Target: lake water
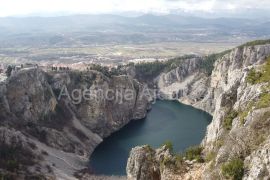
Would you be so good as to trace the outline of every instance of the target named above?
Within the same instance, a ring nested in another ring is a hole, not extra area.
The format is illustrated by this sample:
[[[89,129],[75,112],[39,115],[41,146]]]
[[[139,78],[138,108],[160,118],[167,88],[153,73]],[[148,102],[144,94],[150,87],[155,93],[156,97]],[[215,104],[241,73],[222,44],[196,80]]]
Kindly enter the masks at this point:
[[[90,167],[96,174],[113,175],[125,175],[126,165],[130,150],[135,146],[148,144],[155,148],[159,147],[166,141],[171,141],[173,144],[175,152],[182,152],[187,148],[191,146],[200,144],[205,134],[207,125],[211,122],[212,118],[210,115],[202,111],[175,101],[157,101],[152,107],[152,109],[144,120],[133,121],[120,130],[104,140],[94,151],[90,159]]]

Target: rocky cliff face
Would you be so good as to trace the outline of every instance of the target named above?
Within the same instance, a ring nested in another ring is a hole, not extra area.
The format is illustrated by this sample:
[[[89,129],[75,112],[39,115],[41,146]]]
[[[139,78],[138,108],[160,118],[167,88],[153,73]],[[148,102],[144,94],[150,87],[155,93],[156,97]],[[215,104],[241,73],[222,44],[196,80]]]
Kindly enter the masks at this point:
[[[201,64],[204,58],[197,57],[197,58],[188,59],[183,62],[180,66],[174,69],[167,73],[161,73],[155,80],[158,88],[162,96],[163,96],[167,99],[178,99],[182,102],[186,104],[192,105],[208,112],[213,112],[213,106],[209,103],[203,103],[202,99],[208,99],[204,96],[210,96],[206,93],[208,93],[209,78],[200,69]]]
[[[193,60],[188,61],[178,68],[167,73],[161,74],[157,79],[157,84],[161,92],[169,93],[169,98],[178,93],[179,101],[207,111],[213,115],[213,121],[209,126],[205,137],[202,143],[204,150],[201,155],[204,159],[208,159],[206,163],[201,164],[199,170],[189,169],[195,173],[201,171],[201,176],[193,179],[224,179],[225,177],[237,179],[237,177],[227,172],[225,167],[236,159],[244,164],[238,172],[244,173],[243,179],[266,179],[270,177],[269,160],[269,154],[267,148],[269,144],[269,123],[270,119],[269,112],[270,101],[269,76],[264,68],[269,60],[270,52],[270,45],[258,45],[256,46],[240,47],[233,50],[217,60],[216,61],[211,76],[206,75],[199,70]],[[258,81],[252,84],[248,79],[251,73],[255,74],[255,80],[264,77],[265,81]],[[135,177],[132,173],[128,171],[128,176]],[[131,153],[130,159],[134,159],[135,155]]]
[[[15,74],[6,81],[0,85],[0,121],[4,136],[3,145],[10,146],[9,134],[21,134],[20,141],[24,142],[23,149],[32,147],[25,142],[30,142],[36,147],[34,152],[44,152],[38,154],[41,156],[40,163],[42,164],[47,163],[44,168],[50,168],[50,173],[52,176],[65,177],[67,173],[72,178],[74,171],[84,168],[89,157],[96,146],[101,142],[103,138],[118,130],[132,120],[141,119],[145,117],[150,104],[151,97],[148,97],[143,94],[144,86],[129,76],[114,76],[109,78],[98,72],[93,71],[87,72],[56,72],[46,73],[36,67],[32,69],[22,70]],[[90,98],[90,94],[83,96],[84,90],[97,93],[91,94],[94,98]],[[29,165],[28,170],[34,167]],[[45,169],[40,165],[41,171]],[[109,97],[104,96],[109,92]]]

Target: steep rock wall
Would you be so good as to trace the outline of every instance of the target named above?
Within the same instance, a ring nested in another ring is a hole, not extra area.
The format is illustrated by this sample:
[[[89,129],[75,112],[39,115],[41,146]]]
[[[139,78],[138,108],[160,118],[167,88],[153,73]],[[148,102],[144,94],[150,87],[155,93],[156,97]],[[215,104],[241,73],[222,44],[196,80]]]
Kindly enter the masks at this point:
[[[100,73],[95,71],[85,72],[54,72],[46,73],[36,67],[31,69],[22,70],[12,76],[5,82],[0,85],[0,108],[1,112],[0,119],[1,126],[5,127],[6,130],[11,129],[16,129],[16,132],[21,133],[28,137],[37,146],[40,151],[46,151],[45,159],[49,165],[54,164],[55,168],[54,173],[63,176],[68,173],[68,177],[72,177],[74,172],[79,169],[85,167],[87,161],[94,149],[102,140],[128,123],[132,120],[136,120],[144,118],[150,106],[151,97],[148,97],[143,94],[144,86],[129,76],[114,76],[109,78]],[[117,95],[111,94],[120,99],[112,98],[110,99],[105,96],[100,96],[96,99],[87,99],[83,97],[76,100],[79,93],[86,89],[93,91],[98,90],[103,93],[108,90],[119,93]],[[129,98],[125,98],[126,94],[125,90],[130,90]],[[66,94],[59,98],[60,93]]]

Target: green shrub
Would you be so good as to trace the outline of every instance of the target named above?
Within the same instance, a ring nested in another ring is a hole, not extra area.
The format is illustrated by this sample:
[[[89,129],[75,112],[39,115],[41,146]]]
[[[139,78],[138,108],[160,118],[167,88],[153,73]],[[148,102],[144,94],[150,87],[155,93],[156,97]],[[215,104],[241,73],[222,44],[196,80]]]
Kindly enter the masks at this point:
[[[207,162],[209,162],[215,159],[217,154],[214,152],[212,151],[210,152],[206,155],[205,160]]]
[[[246,117],[248,116],[249,112],[251,112],[253,107],[255,104],[256,103],[252,101],[250,102],[249,102],[247,106],[244,110],[238,112],[240,113],[238,113],[239,119],[241,124],[244,125],[246,121]]]
[[[266,92],[268,93],[263,93],[261,94],[258,102],[256,106],[257,109],[269,107],[270,105],[270,93]]]
[[[241,180],[243,176],[244,172],[244,164],[243,160],[239,159],[240,158],[236,158],[232,160],[227,163],[223,164],[221,168],[222,172],[223,175],[227,178],[231,178],[233,180]]]
[[[186,159],[191,160],[195,160],[199,162],[203,162],[202,156],[201,155],[203,148],[200,146],[193,146],[195,147],[191,147],[186,150],[184,154],[184,157],[185,155]]]
[[[168,150],[169,148],[170,152],[173,152],[173,145],[171,141],[168,141],[164,142],[165,143],[161,146],[165,146]]]
[[[244,125],[246,121],[246,117],[248,116],[249,110],[246,110],[239,113],[239,119],[241,124]]]
[[[233,119],[237,117],[238,116],[238,112],[234,110],[233,110],[227,114],[224,119],[223,126],[225,129],[230,130],[231,130],[232,126]]]
[[[263,66],[262,75],[260,78],[260,82],[268,82],[269,84],[270,80],[270,57],[268,57],[266,61],[267,61],[265,65]]]
[[[255,137],[254,140],[254,146],[256,147],[251,150],[256,150],[256,148],[264,142],[266,142],[264,141],[268,138],[264,136],[266,135],[262,134],[258,134],[257,136],[253,136]]]
[[[170,168],[170,169],[175,171],[176,172],[182,169],[180,168],[184,166],[182,166],[183,162],[183,158],[182,155],[176,154],[177,155],[173,155],[173,157],[164,157],[160,163],[161,168],[164,169],[166,167]]]
[[[172,159],[166,156],[167,157],[163,157],[165,158],[161,161],[163,167],[164,167],[173,163]]]
[[[270,105],[270,92],[269,94],[270,88],[270,57],[268,57],[266,61],[267,61],[265,65],[263,65],[262,70],[261,72],[255,72],[255,71],[253,68],[250,72],[247,77],[247,81],[252,84],[261,83],[267,83],[267,85],[263,87],[263,92],[260,96],[255,108],[257,109],[269,107]]]
[[[263,83],[268,82],[269,84],[270,80],[270,57],[268,57],[266,61],[266,63],[267,64],[263,65],[262,70],[258,72],[253,68],[250,70],[246,78],[246,81],[251,84]]]
[[[262,77],[262,73],[261,72],[257,72],[253,67],[249,72],[246,78],[246,81],[251,84],[252,84],[252,85],[257,83],[260,78]]]
[[[177,164],[181,164],[183,161],[183,156],[181,154],[177,154],[174,156]]]

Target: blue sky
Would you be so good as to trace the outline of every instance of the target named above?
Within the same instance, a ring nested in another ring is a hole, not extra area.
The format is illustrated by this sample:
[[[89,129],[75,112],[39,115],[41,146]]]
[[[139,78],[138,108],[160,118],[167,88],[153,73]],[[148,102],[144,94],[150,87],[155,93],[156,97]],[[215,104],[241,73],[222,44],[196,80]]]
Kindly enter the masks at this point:
[[[63,13],[76,14],[101,14],[129,12],[150,13],[166,14],[176,10],[190,13],[195,12],[218,13],[216,12],[234,13],[251,9],[270,9],[270,0],[262,0],[258,1],[252,0],[0,0],[0,17],[11,16],[16,16],[34,14],[59,14]]]

